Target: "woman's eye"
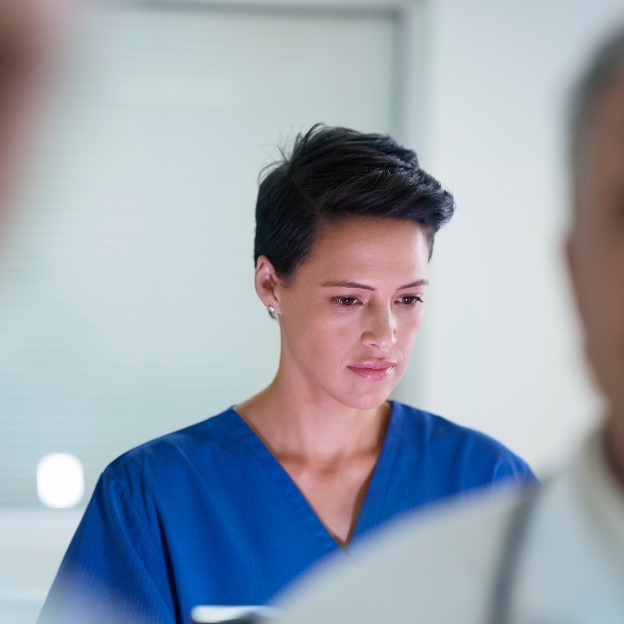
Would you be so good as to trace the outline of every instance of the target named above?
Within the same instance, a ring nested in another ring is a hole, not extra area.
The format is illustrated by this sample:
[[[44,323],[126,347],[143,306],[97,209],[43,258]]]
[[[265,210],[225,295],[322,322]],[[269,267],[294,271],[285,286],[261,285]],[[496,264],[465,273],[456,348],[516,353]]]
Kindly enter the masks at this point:
[[[334,297],[333,302],[341,306],[347,307],[351,307],[355,305],[358,301],[357,297],[349,296],[344,297]]]
[[[424,302],[422,297],[418,295],[407,295],[399,298],[399,300],[402,305],[410,306],[414,306],[418,303],[422,303]]]

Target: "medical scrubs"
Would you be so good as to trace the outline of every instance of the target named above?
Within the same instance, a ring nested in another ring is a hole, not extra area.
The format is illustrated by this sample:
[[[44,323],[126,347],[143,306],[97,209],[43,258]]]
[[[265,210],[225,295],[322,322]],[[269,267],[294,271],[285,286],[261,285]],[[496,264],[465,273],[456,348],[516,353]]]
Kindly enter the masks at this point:
[[[233,408],[219,415],[131,450],[110,464],[103,473],[65,557],[42,612],[40,622],[188,622],[191,609],[198,604],[225,605],[269,603],[284,588],[325,557],[334,554],[347,557],[308,504],[304,496],[270,451]],[[401,514],[461,493],[514,480],[522,484],[535,481],[529,467],[501,444],[480,433],[394,401],[385,438],[350,544]]]

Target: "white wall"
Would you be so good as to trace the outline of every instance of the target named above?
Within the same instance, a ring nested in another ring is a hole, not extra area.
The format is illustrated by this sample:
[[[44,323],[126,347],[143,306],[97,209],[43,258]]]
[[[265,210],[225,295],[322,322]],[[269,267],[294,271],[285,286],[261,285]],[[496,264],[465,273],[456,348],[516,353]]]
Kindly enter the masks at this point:
[[[411,373],[420,376],[424,393],[419,403],[443,415],[481,429],[505,441],[542,472],[566,454],[600,409],[587,381],[564,271],[561,244],[567,210],[564,152],[565,97],[572,77],[577,73],[596,37],[624,12],[621,0],[528,0],[524,2],[501,2],[497,0],[436,0],[430,3],[428,33],[429,43],[424,164],[454,191],[458,204],[455,220],[439,235],[433,261],[430,305],[417,366]]]

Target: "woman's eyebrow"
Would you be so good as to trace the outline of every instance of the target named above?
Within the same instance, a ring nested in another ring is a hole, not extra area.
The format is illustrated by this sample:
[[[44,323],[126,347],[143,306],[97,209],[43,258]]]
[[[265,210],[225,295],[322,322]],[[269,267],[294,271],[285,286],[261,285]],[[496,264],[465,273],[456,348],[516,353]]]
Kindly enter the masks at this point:
[[[336,281],[329,281],[322,284],[322,287],[335,287],[359,289],[374,291],[376,289],[368,285],[356,282],[341,280]],[[421,279],[400,287],[396,290],[401,290],[411,288],[428,285],[430,283],[425,279]]]
[[[421,286],[425,286],[429,284],[429,281],[426,279],[420,279],[399,288],[396,290],[401,290],[411,288],[419,287]]]

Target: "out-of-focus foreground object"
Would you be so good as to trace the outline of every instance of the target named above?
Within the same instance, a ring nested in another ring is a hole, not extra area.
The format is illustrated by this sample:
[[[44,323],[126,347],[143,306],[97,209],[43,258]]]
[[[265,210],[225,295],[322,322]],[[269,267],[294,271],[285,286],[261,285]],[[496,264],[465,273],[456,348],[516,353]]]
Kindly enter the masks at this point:
[[[29,147],[28,138],[32,136],[32,131],[36,124],[35,110],[41,102],[45,88],[46,77],[50,76],[59,29],[69,4],[63,0],[4,0],[0,5],[0,212],[4,215],[8,209],[8,201],[19,180],[19,174]]]

